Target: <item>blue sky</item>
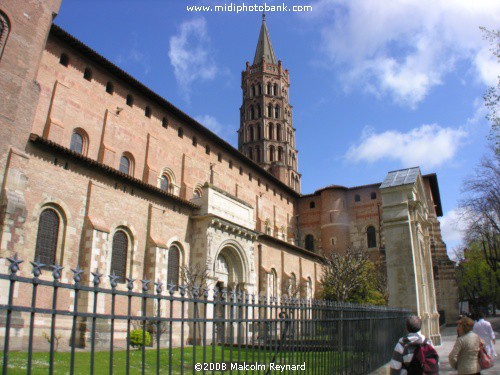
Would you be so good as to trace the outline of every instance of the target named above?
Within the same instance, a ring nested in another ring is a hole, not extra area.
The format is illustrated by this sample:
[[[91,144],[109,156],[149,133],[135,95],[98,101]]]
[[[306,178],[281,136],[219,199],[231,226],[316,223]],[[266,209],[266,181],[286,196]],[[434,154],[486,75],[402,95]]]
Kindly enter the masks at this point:
[[[500,23],[500,2],[487,0],[396,0],[389,2],[362,0],[284,0],[285,5],[312,5],[312,12],[268,12],[266,18],[275,54],[291,72],[290,98],[299,154],[299,170],[302,174],[302,193],[310,193],[329,184],[352,186],[381,182],[388,171],[407,167],[420,166],[423,174],[437,172],[445,217],[441,219],[444,238],[450,250],[460,242],[460,226],[456,221],[462,183],[487,151],[487,136],[490,126],[484,118],[486,114],[482,98],[488,85],[494,85],[500,71],[478,26],[496,29]],[[229,5],[232,1],[216,0],[63,0],[56,23],[159,94],[237,147],[236,132],[239,126],[239,108],[242,102],[241,75],[247,61],[253,60],[261,23],[261,12],[188,12],[187,5]],[[233,5],[282,5],[284,1],[234,0]]]

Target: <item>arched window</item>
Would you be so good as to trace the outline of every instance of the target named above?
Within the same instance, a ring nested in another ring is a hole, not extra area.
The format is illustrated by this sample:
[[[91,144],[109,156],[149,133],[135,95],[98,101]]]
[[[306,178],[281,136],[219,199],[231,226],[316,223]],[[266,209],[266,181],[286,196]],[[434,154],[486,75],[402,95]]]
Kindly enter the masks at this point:
[[[193,135],[192,141],[192,145],[196,147],[197,145],[197,138],[194,136]]]
[[[194,189],[193,194],[193,198],[199,198],[203,196],[201,195],[203,195],[201,186],[198,186]]]
[[[170,192],[171,183],[169,179],[166,175],[162,175],[160,179],[160,189],[166,192]]]
[[[122,156],[120,160],[120,166],[119,168],[120,172],[133,176],[133,161],[129,156],[123,155]]]
[[[127,105],[132,107],[134,102],[134,100],[133,96],[129,94],[130,95],[127,95],[126,99],[126,103]]]
[[[277,128],[276,130],[277,136],[277,140],[280,141],[282,140],[282,129],[281,124],[277,124]]]
[[[280,107],[277,105],[276,104],[275,111],[275,118],[279,119],[280,117]]]
[[[152,111],[150,107],[148,106],[146,106],[145,111],[145,116],[149,118],[151,118],[152,114]]]
[[[258,87],[258,95],[262,95],[262,86],[259,82]]]
[[[370,196],[372,200],[375,200],[377,197],[376,192],[371,192],[371,195]]]
[[[167,277],[167,285],[172,284],[178,286],[179,284],[179,280],[180,258],[180,253],[179,249],[175,246],[171,246],[169,249],[168,254]]]
[[[49,208],[44,210],[41,214],[39,220],[35,252],[35,259],[46,265],[54,265],[56,261],[56,255],[58,246],[58,242],[60,222],[59,216],[55,210]]]
[[[253,142],[254,140],[254,131],[252,126],[250,126],[249,129],[249,141]]]
[[[272,104],[269,104],[268,107],[268,117],[271,118],[272,116]]]
[[[278,147],[278,161],[282,161],[283,157],[283,149],[280,147]]]
[[[62,53],[60,57],[60,64],[66,67],[69,65],[69,58],[67,54],[63,53]]]
[[[254,149],[250,148],[248,150],[248,157],[253,160],[253,150]]]
[[[314,251],[314,236],[311,234],[307,234],[305,238],[305,248],[310,251]]]
[[[178,128],[178,136],[179,138],[183,138],[183,130],[182,128]]]
[[[1,12],[0,10],[0,58],[2,58],[2,54],[5,47],[5,43],[7,42],[7,37],[9,36],[10,28],[10,24],[9,20],[6,15]]]
[[[250,108],[250,118],[253,120],[255,117],[255,111],[253,105],[251,105]]]
[[[275,150],[274,146],[270,146],[269,151],[269,161],[272,162],[274,161],[274,156]]]
[[[257,118],[261,118],[261,108],[260,104],[257,104]]]
[[[259,124],[256,125],[257,133],[257,140],[260,140],[262,138],[261,133],[261,125]]]
[[[295,154],[292,154],[292,166],[294,169],[298,169],[296,167],[296,159]]]
[[[368,248],[372,248],[377,247],[376,232],[375,228],[373,226],[369,226],[367,229],[366,233],[367,235],[367,244]]]
[[[112,82],[107,82],[106,87],[106,91],[107,93],[112,95],[114,92],[114,86]]]
[[[261,162],[261,159],[260,148],[258,147],[255,148],[256,160],[257,162]]]
[[[274,126],[273,124],[269,124],[269,139],[272,140],[274,139]]]
[[[360,202],[361,200],[361,198],[359,194],[356,194],[355,197],[355,202]]]
[[[276,84],[274,84],[274,96],[277,96],[278,94],[278,85]]]
[[[268,275],[268,297],[278,297],[277,291],[277,273],[274,267]]]
[[[252,85],[251,89],[252,91],[252,95],[253,97],[257,95],[256,94],[255,85]]]
[[[88,141],[86,136],[80,131],[75,130],[71,136],[70,150],[78,153],[84,155],[86,154],[87,143]]]
[[[270,95],[272,94],[271,87],[271,83],[268,83],[267,86],[267,94]]]
[[[124,231],[118,229],[113,236],[112,251],[111,264],[110,273],[115,273],[115,275],[119,276],[118,282],[123,283],[125,282],[127,266],[127,255],[129,246],[129,242],[128,237]]]
[[[92,79],[93,74],[91,69],[87,67],[84,72],[84,79],[88,80],[89,81],[93,80]]]

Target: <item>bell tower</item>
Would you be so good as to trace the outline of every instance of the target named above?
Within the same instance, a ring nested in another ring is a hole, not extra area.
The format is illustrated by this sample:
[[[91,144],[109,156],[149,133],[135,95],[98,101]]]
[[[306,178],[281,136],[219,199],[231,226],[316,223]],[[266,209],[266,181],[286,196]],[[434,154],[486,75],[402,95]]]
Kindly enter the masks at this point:
[[[265,14],[262,15],[262,24],[253,63],[246,62],[246,70],[242,72],[243,103],[240,109],[240,127],[238,131],[238,150],[268,171],[284,183],[300,193],[300,175],[298,171],[298,153],[295,142],[295,131],[292,120],[292,107],[289,103],[288,98],[290,82],[288,70],[282,68],[282,62],[276,60],[266,23]]]

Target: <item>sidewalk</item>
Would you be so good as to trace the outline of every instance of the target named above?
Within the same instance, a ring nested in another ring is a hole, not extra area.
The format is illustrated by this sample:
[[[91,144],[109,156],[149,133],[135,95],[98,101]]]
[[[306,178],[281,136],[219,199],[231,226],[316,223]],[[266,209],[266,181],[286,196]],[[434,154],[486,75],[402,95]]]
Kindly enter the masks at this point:
[[[458,373],[449,366],[448,356],[452,349],[454,345],[457,336],[456,331],[456,327],[448,327],[441,331],[442,343],[440,346],[436,347],[440,360],[440,375],[454,374]],[[482,370],[480,375],[487,375],[500,374],[500,357],[495,357],[495,365],[491,369],[487,370]],[[496,338],[495,350],[500,354],[500,332],[495,330]]]

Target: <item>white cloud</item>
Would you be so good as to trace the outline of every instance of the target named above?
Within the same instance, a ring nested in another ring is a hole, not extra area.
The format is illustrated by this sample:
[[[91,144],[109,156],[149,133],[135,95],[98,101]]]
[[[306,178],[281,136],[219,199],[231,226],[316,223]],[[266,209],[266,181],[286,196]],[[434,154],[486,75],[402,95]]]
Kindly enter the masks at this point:
[[[169,57],[174,70],[175,77],[181,89],[188,99],[192,83],[198,80],[209,80],[214,79],[217,73],[217,67],[209,52],[210,40],[207,29],[206,20],[203,18],[198,18],[182,23],[179,29],[179,33],[171,37],[169,41]]]
[[[370,128],[365,128],[361,137],[360,143],[350,147],[346,154],[346,158],[351,161],[357,162],[361,161],[374,162],[384,159],[395,160],[400,162],[403,167],[421,166],[430,168],[439,166],[446,162],[451,160],[455,155],[463,139],[468,133],[461,128],[456,129],[439,127],[441,126],[434,124],[432,125],[424,125],[413,129],[406,133],[403,133],[397,130],[390,130],[377,134]]]
[[[132,63],[133,64],[142,66],[145,75],[149,74],[151,70],[150,55],[142,51],[141,50],[138,41],[138,36],[134,32],[132,40],[131,48],[128,52],[120,54],[117,58],[117,62],[119,65]]]
[[[453,252],[462,245],[467,224],[467,220],[465,216],[461,210],[456,208],[445,213],[443,217],[439,219],[441,228],[442,237],[447,246],[447,250],[449,255],[454,258],[457,255]]]
[[[329,61],[345,69],[345,85],[355,84],[362,85],[364,89],[379,96],[389,95],[397,102],[414,107],[426,97],[432,88],[442,83],[445,75],[454,69],[457,61],[467,60],[480,81],[490,86],[499,73],[500,69],[490,52],[488,42],[483,40],[479,25],[495,30],[500,22],[500,2],[493,0],[472,1],[468,0],[396,0],[389,2],[383,2],[360,0],[319,0],[314,4],[313,21],[317,23],[326,18],[320,27],[321,33],[321,46]]]
[[[210,115],[203,115],[199,116],[196,116],[195,119],[197,121],[204,126],[216,134],[220,136],[223,129],[223,126],[218,122],[216,118]]]

